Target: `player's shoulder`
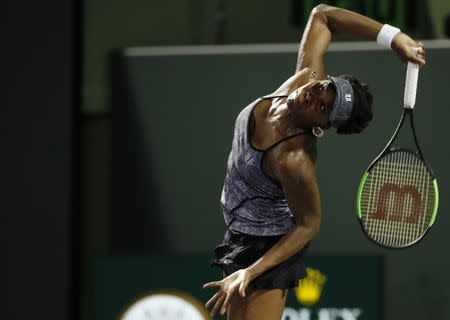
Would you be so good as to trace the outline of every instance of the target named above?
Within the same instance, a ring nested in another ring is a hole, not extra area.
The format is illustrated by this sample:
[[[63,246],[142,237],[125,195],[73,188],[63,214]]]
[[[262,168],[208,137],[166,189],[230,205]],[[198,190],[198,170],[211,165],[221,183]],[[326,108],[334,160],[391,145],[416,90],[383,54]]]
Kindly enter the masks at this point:
[[[303,171],[311,172],[315,171],[317,154],[316,143],[316,137],[306,134],[286,141],[285,144],[279,149],[278,160],[278,172],[285,175],[294,174],[302,174]]]
[[[305,132],[286,140],[282,145],[280,149],[280,157],[287,161],[292,161],[296,159],[300,161],[301,160],[309,160],[315,163],[316,153],[316,148],[317,138],[309,132]]]

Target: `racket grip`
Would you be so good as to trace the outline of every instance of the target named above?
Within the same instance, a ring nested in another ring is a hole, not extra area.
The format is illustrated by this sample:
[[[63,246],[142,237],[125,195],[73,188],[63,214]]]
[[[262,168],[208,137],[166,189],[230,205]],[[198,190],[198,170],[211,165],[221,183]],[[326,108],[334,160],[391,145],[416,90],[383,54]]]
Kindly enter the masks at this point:
[[[418,77],[419,69],[419,65],[415,63],[408,62],[407,68],[405,85],[404,102],[404,108],[413,109],[415,105]],[[413,51],[416,52],[420,49],[418,48],[413,48]]]

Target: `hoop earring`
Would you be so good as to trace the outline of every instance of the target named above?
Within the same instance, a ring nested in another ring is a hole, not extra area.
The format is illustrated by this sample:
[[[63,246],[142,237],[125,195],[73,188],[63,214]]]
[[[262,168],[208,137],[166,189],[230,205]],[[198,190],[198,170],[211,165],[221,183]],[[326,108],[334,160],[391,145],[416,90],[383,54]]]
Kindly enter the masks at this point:
[[[321,128],[317,126],[315,126],[312,128],[312,132],[315,137],[319,138],[323,136],[324,134],[324,130]]]

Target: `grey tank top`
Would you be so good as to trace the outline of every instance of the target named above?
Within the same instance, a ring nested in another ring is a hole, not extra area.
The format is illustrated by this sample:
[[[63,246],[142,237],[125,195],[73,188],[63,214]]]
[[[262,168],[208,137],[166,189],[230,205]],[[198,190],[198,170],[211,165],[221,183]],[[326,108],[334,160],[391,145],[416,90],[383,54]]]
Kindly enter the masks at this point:
[[[279,141],[265,150],[259,150],[252,147],[248,135],[249,120],[256,105],[264,99],[273,98],[282,96],[266,96],[256,100],[241,111],[236,120],[231,151],[228,158],[226,175],[220,201],[225,221],[229,229],[246,234],[261,236],[272,236],[286,234],[291,228],[295,221],[280,185],[264,173],[262,169],[262,161],[265,153],[280,143],[295,136],[306,133],[302,131]]]

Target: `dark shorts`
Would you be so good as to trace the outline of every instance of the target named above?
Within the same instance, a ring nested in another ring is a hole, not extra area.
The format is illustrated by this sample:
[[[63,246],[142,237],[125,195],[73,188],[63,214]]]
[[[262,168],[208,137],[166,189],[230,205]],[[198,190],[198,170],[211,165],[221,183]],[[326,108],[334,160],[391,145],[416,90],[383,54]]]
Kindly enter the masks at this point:
[[[255,236],[238,233],[227,229],[223,242],[214,251],[216,258],[211,261],[211,265],[221,267],[226,275],[228,275],[240,269],[246,268],[255,262],[277,242],[279,241],[282,236]],[[306,270],[304,262],[304,255],[307,250],[308,244],[302,250],[295,254],[285,261],[271,269],[265,272],[250,283],[250,287],[257,289],[270,289],[279,288],[284,289],[297,287],[299,280],[306,277]]]

